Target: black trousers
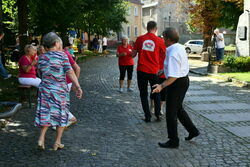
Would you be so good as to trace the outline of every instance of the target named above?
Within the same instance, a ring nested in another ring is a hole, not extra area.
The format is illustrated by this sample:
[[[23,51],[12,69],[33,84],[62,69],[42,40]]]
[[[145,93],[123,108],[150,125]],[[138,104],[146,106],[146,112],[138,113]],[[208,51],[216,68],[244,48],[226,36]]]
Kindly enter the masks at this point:
[[[126,72],[127,70],[127,80],[132,80],[133,72],[133,65],[129,65],[127,66],[119,66],[120,74],[120,80],[124,80]]]
[[[167,87],[166,102],[166,118],[167,124],[168,138],[171,140],[175,141],[179,141],[177,129],[177,118],[189,133],[197,133],[198,131],[185,110],[184,110],[183,106],[183,102],[184,98],[189,86],[189,79],[187,75],[186,77],[178,78],[174,83]]]
[[[151,117],[150,108],[149,110],[148,95],[148,82],[150,83],[151,87],[151,93],[152,91],[152,86],[159,83],[159,78],[155,75],[157,74],[151,74],[139,71],[138,70],[137,75],[138,85],[140,93],[141,102],[142,106],[145,116],[145,118],[150,119]],[[159,117],[161,108],[160,103],[160,93],[155,93],[151,95],[154,100],[155,112],[155,116]]]

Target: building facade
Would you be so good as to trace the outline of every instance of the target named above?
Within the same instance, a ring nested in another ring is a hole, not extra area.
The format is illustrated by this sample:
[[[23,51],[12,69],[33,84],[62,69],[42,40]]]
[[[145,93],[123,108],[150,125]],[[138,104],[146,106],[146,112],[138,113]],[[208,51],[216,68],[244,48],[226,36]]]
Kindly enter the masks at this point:
[[[118,35],[118,40],[120,40],[123,35],[126,35],[130,40],[131,41],[135,41],[137,37],[141,35],[142,33],[142,5],[143,5],[140,0],[128,0],[128,14],[127,19],[128,23],[125,23],[122,25],[123,29]]]
[[[147,22],[152,20],[157,22],[158,26],[157,36],[158,35],[162,35],[162,33],[166,27],[175,27],[181,35],[181,42],[186,41],[185,36],[189,34],[186,24],[187,16],[183,9],[183,5],[185,4],[179,0],[142,0],[143,5],[142,10],[143,19],[142,28],[142,32],[146,34],[146,28]]]

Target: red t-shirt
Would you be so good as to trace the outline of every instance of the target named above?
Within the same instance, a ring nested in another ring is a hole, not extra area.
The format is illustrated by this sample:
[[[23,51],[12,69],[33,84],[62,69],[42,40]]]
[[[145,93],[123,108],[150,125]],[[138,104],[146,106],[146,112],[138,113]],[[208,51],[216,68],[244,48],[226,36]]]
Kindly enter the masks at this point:
[[[155,74],[159,71],[159,61],[160,50],[164,50],[165,46],[163,40],[152,33],[148,33],[139,37],[138,37],[135,43],[134,50],[137,50],[138,52],[138,62],[137,71],[141,71],[146,73]]]
[[[22,68],[21,66],[27,66],[31,64],[32,62],[31,57],[30,59],[25,55],[24,55],[20,58],[19,63],[19,77],[22,78],[36,78],[36,67],[34,66],[32,66],[29,72],[25,72]],[[37,60],[37,57],[36,58]]]
[[[73,58],[71,54],[67,51],[65,49],[64,53],[68,56],[69,61],[71,65],[72,66],[76,63]],[[72,83],[72,82],[68,76],[66,74],[66,80],[67,84]]]
[[[132,57],[132,51],[133,47],[132,46],[128,44],[126,48],[123,46],[122,45],[118,46],[117,51],[120,54],[125,52],[128,55],[124,56],[120,56],[118,62],[119,66],[123,66],[134,65],[134,59]]]
[[[166,56],[166,47],[164,44],[164,48],[163,46],[161,50],[160,48],[160,55],[159,53],[160,57],[159,61],[160,59],[160,66],[159,64],[160,69],[158,70],[163,70],[164,68],[164,63]],[[164,74],[164,73],[160,76],[158,77],[160,78],[166,78]],[[163,43],[165,42],[163,41],[165,40],[161,39]]]

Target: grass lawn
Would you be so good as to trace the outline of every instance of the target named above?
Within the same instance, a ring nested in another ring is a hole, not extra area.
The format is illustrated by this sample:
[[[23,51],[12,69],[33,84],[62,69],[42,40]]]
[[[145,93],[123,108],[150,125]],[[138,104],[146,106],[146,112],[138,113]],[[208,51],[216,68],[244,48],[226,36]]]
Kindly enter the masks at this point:
[[[244,81],[250,82],[250,72],[238,72],[236,73],[218,73],[221,75],[228,77],[234,78],[239,80]]]
[[[227,45],[229,46],[225,46],[225,51],[235,51],[236,49],[236,47],[235,46]]]

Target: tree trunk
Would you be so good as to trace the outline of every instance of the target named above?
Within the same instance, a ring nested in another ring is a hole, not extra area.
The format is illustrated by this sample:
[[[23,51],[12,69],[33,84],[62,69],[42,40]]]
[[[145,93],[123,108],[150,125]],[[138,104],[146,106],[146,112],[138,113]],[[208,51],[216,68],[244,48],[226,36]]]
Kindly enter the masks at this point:
[[[91,50],[91,42],[90,37],[91,35],[89,30],[88,33],[88,50]]]
[[[19,32],[20,48],[20,53],[23,54],[24,54],[24,48],[27,43],[28,45],[28,15],[27,8],[28,8],[27,4],[27,0],[17,0],[18,12],[18,21],[19,25],[18,26]]]
[[[3,13],[2,4],[2,0],[0,0],[0,32],[3,31]]]

